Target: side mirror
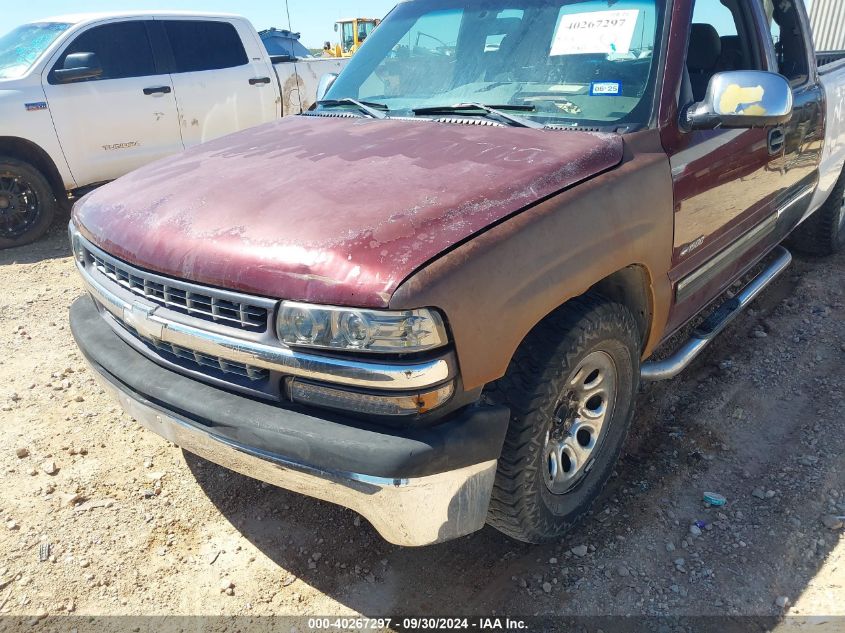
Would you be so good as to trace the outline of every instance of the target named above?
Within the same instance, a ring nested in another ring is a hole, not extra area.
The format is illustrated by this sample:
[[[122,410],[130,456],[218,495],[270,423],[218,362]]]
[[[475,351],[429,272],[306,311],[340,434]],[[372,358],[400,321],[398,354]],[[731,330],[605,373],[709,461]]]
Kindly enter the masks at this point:
[[[103,70],[95,53],[74,53],[66,56],[62,69],[58,69],[54,71],[55,79],[60,83],[67,83],[80,80],[96,78],[102,76]]]
[[[317,102],[323,101],[327,93],[339,75],[336,73],[329,73],[322,76],[318,84],[316,98]]]
[[[339,27],[338,23],[335,23],[334,26],[334,31],[338,33]]]
[[[791,88],[787,79],[779,74],[761,71],[733,71],[714,74],[711,80],[704,100],[689,107],[682,117],[682,123],[687,130],[726,128],[754,128],[773,127],[786,123],[791,119],[793,106],[793,97]]]

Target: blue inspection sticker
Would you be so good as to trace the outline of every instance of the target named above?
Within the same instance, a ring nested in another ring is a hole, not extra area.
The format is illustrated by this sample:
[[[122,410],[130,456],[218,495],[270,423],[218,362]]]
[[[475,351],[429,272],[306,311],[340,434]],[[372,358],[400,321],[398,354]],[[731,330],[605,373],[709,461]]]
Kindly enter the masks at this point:
[[[617,96],[622,94],[622,82],[604,81],[602,82],[593,82],[590,86],[590,96]]]
[[[25,103],[25,107],[27,111],[37,111],[45,110],[49,107],[46,102],[37,102],[33,103]]]

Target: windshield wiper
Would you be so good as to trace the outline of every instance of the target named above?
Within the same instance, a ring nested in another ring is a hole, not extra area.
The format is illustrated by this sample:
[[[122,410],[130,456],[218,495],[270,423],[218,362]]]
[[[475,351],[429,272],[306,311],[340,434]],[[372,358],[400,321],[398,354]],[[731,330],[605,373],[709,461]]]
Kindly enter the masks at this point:
[[[537,129],[543,129],[544,125],[521,116],[507,113],[502,110],[509,110],[531,112],[536,110],[535,106],[528,104],[498,105],[487,105],[479,103],[471,102],[452,105],[434,106],[416,108],[412,110],[415,115],[450,113],[458,112],[468,116],[479,114],[490,115],[516,126]]]
[[[371,117],[377,119],[382,119],[389,118],[387,114],[388,109],[386,105],[372,102],[362,101],[347,97],[347,98],[324,100],[318,102],[319,106],[330,107],[344,105],[354,105],[361,111]]]

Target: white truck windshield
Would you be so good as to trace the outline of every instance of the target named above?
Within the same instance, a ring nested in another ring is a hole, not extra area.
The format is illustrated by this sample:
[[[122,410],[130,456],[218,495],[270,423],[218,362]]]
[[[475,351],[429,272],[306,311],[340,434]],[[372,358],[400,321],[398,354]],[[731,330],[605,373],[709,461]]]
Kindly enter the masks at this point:
[[[385,105],[391,116],[406,114],[414,110],[465,103],[519,107],[519,115],[544,124],[583,125],[606,125],[648,122],[650,111],[664,0],[419,0],[400,4],[374,32],[327,94],[327,100],[353,99]]]
[[[0,38],[0,79],[13,79],[23,76],[37,60],[41,55],[71,24],[49,22],[51,23],[33,23],[20,26]]]

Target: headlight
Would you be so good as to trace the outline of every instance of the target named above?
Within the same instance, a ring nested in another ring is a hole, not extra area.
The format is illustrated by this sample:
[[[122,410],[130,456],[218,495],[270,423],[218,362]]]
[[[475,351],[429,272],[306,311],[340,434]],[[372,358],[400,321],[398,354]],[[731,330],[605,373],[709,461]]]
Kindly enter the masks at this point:
[[[419,352],[434,349],[448,343],[443,320],[436,311],[425,309],[398,311],[359,310],[341,307],[319,306],[299,302],[283,301],[280,307],[277,322],[277,335],[283,343],[292,346],[379,353]]]

